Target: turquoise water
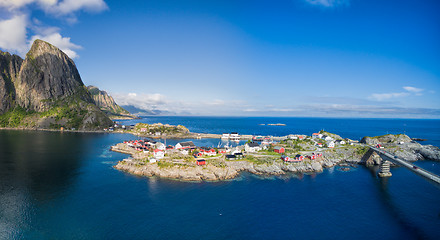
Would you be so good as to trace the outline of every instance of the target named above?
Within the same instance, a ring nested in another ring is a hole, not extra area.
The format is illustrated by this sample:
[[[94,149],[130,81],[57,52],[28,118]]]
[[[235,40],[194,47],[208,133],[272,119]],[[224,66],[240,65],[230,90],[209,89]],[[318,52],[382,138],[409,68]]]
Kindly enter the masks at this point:
[[[440,239],[440,190],[421,178],[401,168],[392,168],[393,176],[386,181],[377,178],[374,172],[362,166],[343,173],[337,166],[319,174],[263,178],[244,173],[236,180],[214,183],[186,183],[154,178],[136,177],[113,169],[112,165],[127,156],[107,150],[112,144],[134,137],[126,134],[91,134],[21,131],[0,131],[0,239]],[[416,164],[433,172],[440,173],[440,163],[424,161]],[[430,141],[438,141],[438,124],[426,133],[420,132],[417,137],[433,136]],[[409,129],[427,128],[428,124],[420,120],[421,126],[406,124]],[[210,140],[205,144],[216,144],[215,140]],[[164,124],[168,118],[160,118]],[[372,127],[367,124],[365,132]],[[321,119],[323,125],[329,124]],[[353,120],[345,120],[347,124]]]

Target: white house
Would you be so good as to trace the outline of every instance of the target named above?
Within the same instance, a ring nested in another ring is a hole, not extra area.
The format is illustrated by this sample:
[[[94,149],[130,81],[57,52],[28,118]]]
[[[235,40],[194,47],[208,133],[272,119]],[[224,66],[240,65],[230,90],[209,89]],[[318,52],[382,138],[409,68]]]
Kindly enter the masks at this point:
[[[150,158],[149,161],[151,163],[155,163],[158,161],[154,158]]]
[[[227,139],[225,140],[229,139],[229,133],[223,133],[221,138],[223,139]]]
[[[324,135],[323,138],[325,141],[333,141],[334,139],[332,137]]]
[[[337,140],[336,143],[340,145],[344,145],[347,143],[343,140]]]
[[[165,154],[164,151],[157,149],[155,149],[154,152],[154,156],[157,160],[158,159],[164,158]]]
[[[331,141],[327,143],[329,149],[330,148],[334,148],[335,146],[335,142]]]
[[[184,149],[195,149],[196,147],[192,141],[187,141],[189,142],[181,142],[176,144],[175,149],[179,149],[177,150]]]
[[[252,143],[246,143],[245,146],[245,151],[248,152],[256,152],[261,150],[262,149],[260,145],[259,144],[255,142],[250,142]]]
[[[159,142],[157,143],[156,144],[156,148],[163,151],[167,149],[166,148],[165,144]]]

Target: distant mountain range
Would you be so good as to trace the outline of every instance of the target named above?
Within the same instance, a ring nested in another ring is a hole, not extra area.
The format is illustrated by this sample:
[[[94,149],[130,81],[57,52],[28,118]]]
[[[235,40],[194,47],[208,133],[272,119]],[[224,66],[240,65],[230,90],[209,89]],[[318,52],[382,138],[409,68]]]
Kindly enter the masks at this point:
[[[126,110],[130,112],[132,114],[138,116],[151,116],[168,115],[166,116],[172,115],[176,115],[175,113],[167,111],[157,110],[152,110],[142,109],[138,107],[131,105],[123,105],[122,107]]]

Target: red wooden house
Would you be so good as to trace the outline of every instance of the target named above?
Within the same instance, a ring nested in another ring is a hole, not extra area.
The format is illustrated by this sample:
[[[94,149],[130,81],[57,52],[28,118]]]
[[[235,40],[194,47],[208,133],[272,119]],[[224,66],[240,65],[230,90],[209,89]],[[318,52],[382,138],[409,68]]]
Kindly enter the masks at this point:
[[[202,147],[200,147],[199,150],[202,154],[210,156],[212,156],[216,155],[216,152],[214,148]]]
[[[274,147],[274,152],[279,153],[284,153],[285,151],[284,147],[281,147],[278,146]]]
[[[228,152],[227,151],[226,149],[218,149],[218,153],[224,154]]]
[[[303,161],[304,160],[304,156],[298,154],[298,155],[295,156],[295,161]]]
[[[196,164],[200,166],[201,165],[205,165],[206,163],[207,162],[203,159],[198,159],[197,161],[196,159]]]

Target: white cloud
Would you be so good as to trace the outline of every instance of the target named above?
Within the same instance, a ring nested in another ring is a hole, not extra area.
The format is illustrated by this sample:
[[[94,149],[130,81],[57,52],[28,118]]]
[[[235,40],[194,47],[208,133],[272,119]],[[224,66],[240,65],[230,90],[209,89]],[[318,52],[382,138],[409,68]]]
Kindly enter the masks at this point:
[[[102,11],[108,8],[104,0],[50,0],[0,0],[0,7],[6,8],[9,10],[13,10],[22,9],[31,5],[36,5],[47,13],[58,15],[64,15],[72,13],[81,10],[96,12]]]
[[[169,102],[165,96],[161,94],[157,93],[153,94],[145,94],[130,93],[126,94],[113,94],[112,96],[118,104],[119,105],[130,105],[143,109],[148,110],[155,109],[158,107],[162,107],[161,111],[164,108],[168,108],[167,104],[169,103]]]
[[[74,58],[78,57],[76,50],[83,48],[76,44],[72,43],[69,37],[62,36],[60,29],[52,27],[42,27],[43,23],[35,18],[33,22],[28,20],[32,13],[32,10],[39,9],[43,10],[48,15],[63,19],[69,23],[73,23],[77,21],[75,13],[82,10],[93,12],[99,12],[108,9],[104,0],[0,0],[0,10],[5,10],[6,15],[12,16],[8,19],[3,19],[0,16],[0,47],[4,50],[19,54],[23,56],[29,49],[32,42],[36,39],[42,39],[56,46],[66,53],[69,57]],[[34,34],[31,36],[27,36],[28,30],[33,30]]]
[[[10,19],[0,21],[0,48],[8,50],[12,50],[21,54],[24,54],[28,48],[26,42],[26,36],[27,30],[26,28],[28,20],[26,15],[22,14],[23,15],[16,15]]]
[[[31,3],[38,2],[35,0],[0,0],[0,7],[11,9],[14,9],[22,7]]]
[[[405,97],[411,95],[407,92],[400,92],[398,93],[383,93],[379,94],[375,93],[370,96],[370,98],[375,100],[380,101],[387,100],[392,98]]]
[[[103,0],[63,0],[65,1],[60,1],[59,3],[51,5],[50,6],[47,10],[49,12],[53,14],[60,14],[62,15],[71,13],[76,11],[83,10],[95,12],[99,12],[107,9],[108,8],[106,4]]]
[[[224,100],[216,99],[212,101],[205,103],[208,105],[217,106],[221,106],[225,105],[225,101]]]
[[[301,105],[282,105],[275,107],[268,105],[250,105],[244,101],[227,101],[216,99],[205,101],[199,101],[193,102],[182,99],[178,100],[173,100],[162,94],[126,93],[122,94],[111,94],[119,105],[131,105],[144,110],[159,110],[167,114],[188,115],[217,116],[297,116],[330,117],[384,117],[437,118],[440,116],[440,109],[428,108],[405,108],[393,106],[380,106],[371,101],[367,102],[371,104],[361,104],[321,103]]]
[[[255,108],[254,108],[247,108],[242,110],[245,112],[260,112],[263,111]]]
[[[401,92],[391,93],[375,93],[371,95],[370,96],[369,98],[373,100],[380,101],[387,100],[393,98],[397,98],[410,96],[414,94],[417,96],[421,96],[424,90],[419,88],[408,86],[406,86],[402,88],[406,91]]]
[[[306,2],[310,4],[315,5],[326,7],[334,7],[342,5],[347,5],[349,4],[349,0],[305,0]]]
[[[407,91],[410,92],[419,93],[423,91],[424,90],[419,88],[408,86],[404,86],[406,87],[402,87]]]

